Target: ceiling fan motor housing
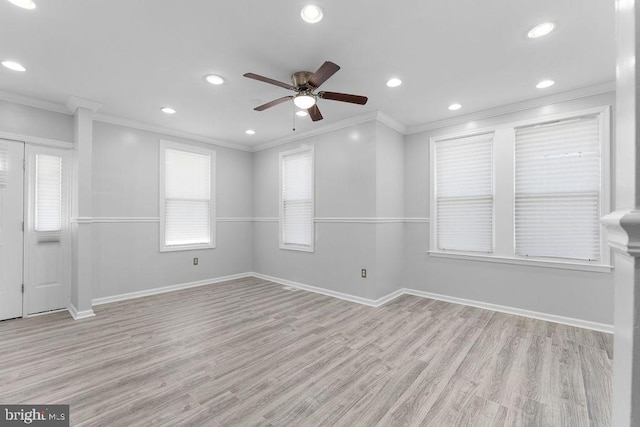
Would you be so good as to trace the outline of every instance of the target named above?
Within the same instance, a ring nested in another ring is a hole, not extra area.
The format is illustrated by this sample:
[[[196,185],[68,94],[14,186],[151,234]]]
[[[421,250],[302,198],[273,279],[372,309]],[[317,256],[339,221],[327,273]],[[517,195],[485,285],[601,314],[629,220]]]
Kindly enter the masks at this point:
[[[306,71],[300,71],[292,74],[291,77],[292,84],[298,91],[303,90],[303,91],[311,89],[308,84],[308,81],[313,74],[312,72]]]

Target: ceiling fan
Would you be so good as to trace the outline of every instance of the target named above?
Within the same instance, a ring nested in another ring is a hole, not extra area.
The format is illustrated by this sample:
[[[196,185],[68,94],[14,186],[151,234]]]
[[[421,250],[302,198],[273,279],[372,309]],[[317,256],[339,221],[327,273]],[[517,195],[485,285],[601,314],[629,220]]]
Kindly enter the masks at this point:
[[[362,96],[342,93],[322,91],[315,93],[314,91],[319,88],[322,84],[340,69],[338,65],[329,61],[325,61],[315,73],[304,71],[300,71],[296,72],[291,75],[291,84],[285,83],[252,73],[247,73],[243,76],[245,77],[268,83],[297,92],[297,95],[291,95],[280,98],[254,108],[258,112],[293,99],[294,104],[299,108],[306,110],[313,121],[318,121],[324,119],[316,103],[318,98],[362,105],[366,104],[369,98]]]

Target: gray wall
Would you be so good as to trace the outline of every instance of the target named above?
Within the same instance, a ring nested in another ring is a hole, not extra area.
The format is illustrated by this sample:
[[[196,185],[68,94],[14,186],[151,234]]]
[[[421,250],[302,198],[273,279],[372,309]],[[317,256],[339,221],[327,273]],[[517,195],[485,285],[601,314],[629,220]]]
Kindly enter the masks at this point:
[[[376,220],[382,216],[401,218],[403,214],[403,181],[404,145],[402,135],[375,121],[365,123],[307,138],[300,141],[254,153],[254,211],[256,217],[265,219],[254,223],[254,254],[253,267],[255,272],[365,298],[377,299],[400,287],[403,248],[402,243],[403,223],[380,223]],[[314,253],[278,249],[278,153],[305,144],[313,144],[315,152],[315,187],[316,243]],[[367,279],[362,279],[359,273],[362,268],[367,269]]]
[[[73,142],[73,118],[71,115],[54,112],[0,100],[0,131],[26,136],[32,136],[69,142]]]
[[[93,232],[93,298],[98,298],[252,271],[252,225],[248,220],[252,215],[252,154],[129,128],[95,122],[93,144],[93,213],[94,217]],[[216,153],[217,218],[217,247],[212,249],[167,252],[159,253],[159,192],[159,139],[171,140],[214,149]],[[199,257],[199,266],[193,266],[193,257]]]
[[[613,274],[564,270],[546,267],[511,265],[487,262],[437,258],[428,255],[429,241],[429,224],[407,223],[405,227],[405,250],[404,287],[482,302],[613,325]],[[410,217],[429,217],[429,138],[461,131],[471,128],[480,128],[548,115],[606,105],[615,105],[614,93],[610,93],[492,118],[462,125],[449,127],[410,135],[405,138],[405,216]]]

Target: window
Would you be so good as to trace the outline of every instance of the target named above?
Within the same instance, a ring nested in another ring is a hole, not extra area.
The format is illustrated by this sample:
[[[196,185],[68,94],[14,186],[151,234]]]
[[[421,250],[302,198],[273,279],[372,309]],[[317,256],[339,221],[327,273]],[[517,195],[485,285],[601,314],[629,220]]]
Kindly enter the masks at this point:
[[[215,204],[214,200],[215,179],[215,151],[167,141],[161,141],[160,160],[160,207],[161,251],[181,250],[207,248],[215,248]]]
[[[577,112],[501,125],[493,128],[475,130],[473,135],[461,133],[430,139],[430,203],[431,217],[429,254],[438,256],[508,263],[543,265],[559,268],[610,271],[609,252],[600,219],[609,210],[609,107],[601,107]]]
[[[280,248],[313,252],[314,248],[314,183],[313,150],[312,146],[280,153]]]
[[[601,164],[598,117],[590,116],[542,125],[529,126],[516,129],[515,146],[515,246],[517,255],[565,258],[592,261],[598,260],[600,255],[600,205]]]
[[[443,251],[452,250],[491,253],[493,249],[493,135],[489,134],[455,139],[438,141],[435,148],[436,164],[436,204],[437,226],[437,248]]]
[[[35,230],[38,232],[60,232],[62,228],[62,159],[60,156],[50,155],[39,154],[35,155],[36,163],[35,196]]]

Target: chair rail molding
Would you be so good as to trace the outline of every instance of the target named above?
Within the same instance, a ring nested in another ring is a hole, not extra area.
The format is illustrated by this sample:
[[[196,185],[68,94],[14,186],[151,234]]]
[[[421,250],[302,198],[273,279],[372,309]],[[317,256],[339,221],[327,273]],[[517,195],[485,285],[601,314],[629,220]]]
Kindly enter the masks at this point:
[[[615,251],[635,257],[640,257],[640,210],[631,209],[615,211],[605,216],[601,220],[602,224],[607,228],[607,238],[609,246]]]

